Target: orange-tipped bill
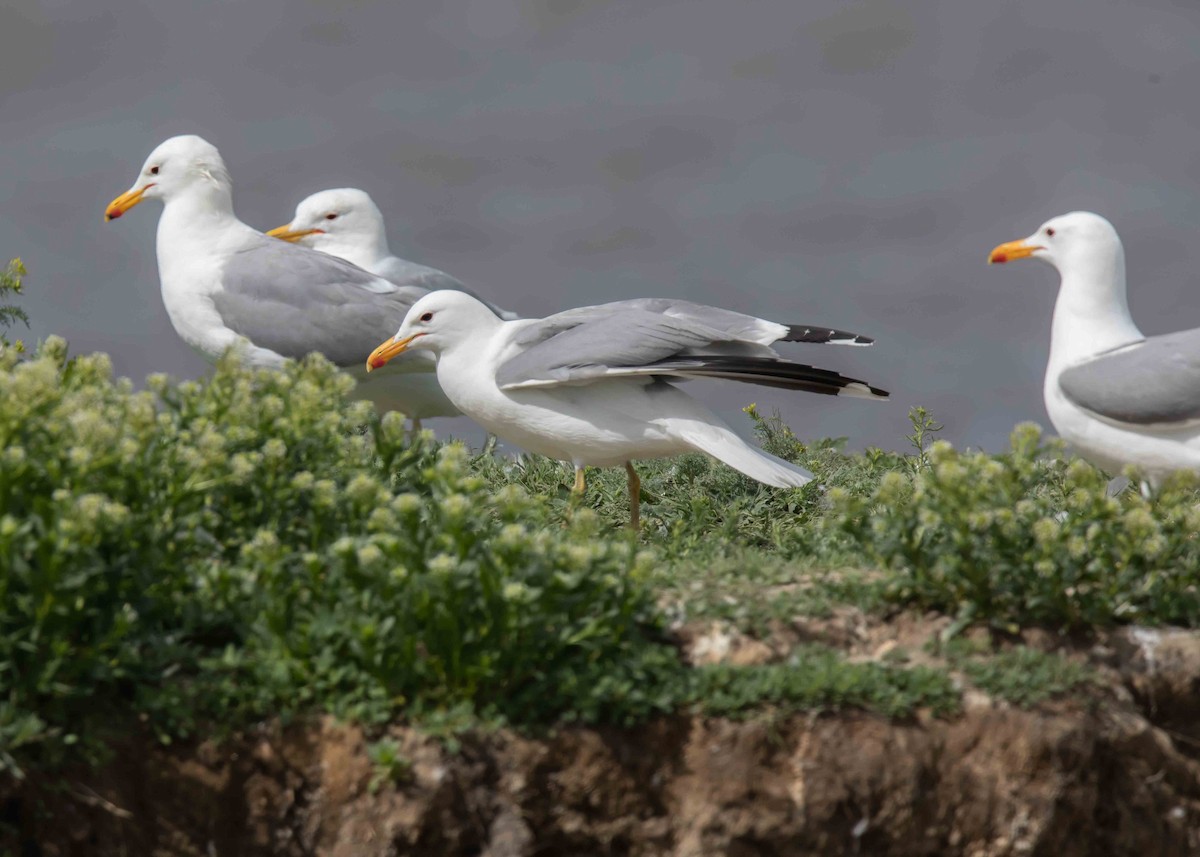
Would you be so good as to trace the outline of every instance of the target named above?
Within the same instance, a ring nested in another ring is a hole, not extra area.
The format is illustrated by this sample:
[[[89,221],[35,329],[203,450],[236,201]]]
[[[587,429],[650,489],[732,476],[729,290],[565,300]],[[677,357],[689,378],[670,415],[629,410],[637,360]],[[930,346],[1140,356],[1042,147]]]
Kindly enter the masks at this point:
[[[297,230],[291,229],[290,223],[271,230],[265,233],[268,236],[289,242],[296,242],[309,235],[318,234],[324,234],[324,230],[317,229]]]
[[[1022,239],[1002,244],[993,249],[988,259],[988,264],[1003,264],[1010,261],[1031,256],[1038,250],[1045,249],[1040,246],[1031,244],[1026,239]]]
[[[119,196],[110,203],[105,212],[105,220],[109,221],[119,218],[127,211],[141,202],[146,191],[155,185],[151,183],[135,190],[129,191]]]
[[[384,342],[371,353],[367,360],[366,369],[367,373],[382,367],[405,351],[415,339],[425,335],[424,333],[417,333],[399,340],[391,339]]]

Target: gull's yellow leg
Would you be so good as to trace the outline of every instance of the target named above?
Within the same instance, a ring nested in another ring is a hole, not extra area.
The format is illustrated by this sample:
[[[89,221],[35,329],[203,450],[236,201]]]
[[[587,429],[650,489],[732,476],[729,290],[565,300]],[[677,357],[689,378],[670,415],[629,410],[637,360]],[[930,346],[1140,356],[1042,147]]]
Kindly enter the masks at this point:
[[[586,488],[584,467],[580,465],[575,465],[575,480],[570,495],[568,506],[568,513],[566,518],[563,523],[563,527],[568,526],[578,505],[582,502]]]
[[[625,465],[628,479],[628,488],[630,507],[630,528],[636,532],[640,527],[640,479],[631,462],[627,461]]]

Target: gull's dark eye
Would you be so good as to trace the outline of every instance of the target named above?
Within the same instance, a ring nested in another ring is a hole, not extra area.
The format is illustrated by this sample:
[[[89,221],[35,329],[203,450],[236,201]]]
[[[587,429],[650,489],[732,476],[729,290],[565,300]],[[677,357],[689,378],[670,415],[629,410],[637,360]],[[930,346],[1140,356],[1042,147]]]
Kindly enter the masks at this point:
[[[1045,234],[1049,237],[1053,237],[1055,234],[1055,229],[1051,227],[1047,227],[1045,230]]]
[[[432,320],[433,316],[433,312],[425,312],[419,319],[423,322],[428,322]]]
[[[327,221],[332,221],[338,218],[338,213],[329,213],[324,216]]]
[[[160,171],[160,166],[154,166],[150,168],[149,173],[152,175],[158,175]]]

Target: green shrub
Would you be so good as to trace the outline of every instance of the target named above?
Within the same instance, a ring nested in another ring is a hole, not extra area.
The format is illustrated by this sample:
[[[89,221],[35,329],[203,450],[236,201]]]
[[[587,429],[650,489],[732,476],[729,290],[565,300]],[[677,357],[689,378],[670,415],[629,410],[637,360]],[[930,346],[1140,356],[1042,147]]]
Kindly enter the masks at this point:
[[[368,785],[368,791],[373,795],[385,784],[398,784],[410,778],[412,769],[412,760],[404,755],[398,742],[393,739],[385,737],[367,747],[367,755],[372,764],[373,773]]]
[[[19,322],[27,328],[29,323],[28,317],[24,310],[13,304],[0,303],[0,348],[13,347],[19,352],[24,350],[24,343],[20,340],[10,343],[3,332]],[[13,296],[22,294],[23,278],[27,272],[20,259],[15,259],[10,261],[5,269],[0,271],[0,301],[6,300]]]
[[[400,414],[378,421],[364,404],[345,404],[353,382],[322,359],[310,359],[279,372],[250,372],[222,360],[209,380],[176,384],[152,376],[144,393],[113,379],[103,354],[66,360],[64,342],[52,337],[33,360],[0,353],[0,662],[0,763],[9,768],[99,752],[108,733],[140,719],[165,739],[263,716],[324,710],[368,720],[468,704],[475,711],[532,723],[559,717],[624,721],[673,704],[668,689],[679,664],[674,650],[656,640],[658,620],[644,579],[646,563],[629,539],[597,540],[594,517],[582,515],[565,530],[543,504],[514,487],[494,490],[468,471],[462,447],[405,443]]]
[[[891,716],[908,716],[921,707],[928,707],[934,714],[945,715],[958,711],[960,696],[946,672],[926,667],[907,668],[871,662],[851,662],[837,652],[818,646],[806,646],[795,650],[787,662],[744,667],[721,665],[699,668],[695,681],[695,700],[706,713],[714,715],[735,715],[770,703],[786,710],[854,707],[878,711]]]
[[[895,574],[888,587],[889,599],[957,615],[960,625],[979,620],[1010,630],[1026,624],[1072,627],[1130,621],[1194,625],[1200,618],[1200,515],[1193,478],[1184,474],[1172,480],[1150,501],[1133,491],[1110,497],[1106,475],[1080,459],[1062,460],[1059,446],[1043,446],[1039,428],[1026,424],[1015,429],[1009,454],[959,453],[943,442],[934,443],[928,454],[928,467],[888,473],[874,490],[861,494],[831,490],[834,509],[825,524],[851,536],[871,560]]]
[[[1026,646],[1013,646],[993,652],[989,645],[958,638],[934,648],[956,669],[961,670],[975,687],[992,696],[1027,709],[1045,700],[1097,684],[1096,673],[1086,665],[1054,652],[1046,652]]]
[[[99,759],[112,736],[140,723],[164,740],[237,728],[258,719],[327,712],[368,724],[413,717],[447,739],[478,723],[632,722],[686,705],[713,715],[739,715],[767,705],[782,709],[860,707],[900,716],[922,707],[950,714],[959,701],[946,671],[852,662],[829,650],[805,646],[784,664],[687,669],[664,632],[666,608],[678,618],[722,619],[752,633],[848,602],[870,611],[898,602],[1010,629],[1026,624],[1074,627],[1123,621],[1194,624],[1200,617],[1200,510],[1194,484],[1181,476],[1149,502],[1133,491],[1111,498],[1104,475],[1081,461],[1063,461],[1033,427],[1019,427],[1005,456],[961,453],[927,438],[940,427],[926,412],[913,410],[915,455],[844,452],[842,439],[803,443],[778,419],[747,409],[765,448],[815,471],[817,483],[790,491],[766,488],[701,455],[642,463],[644,532],[628,536],[625,478],[621,470],[593,470],[581,509],[572,505],[570,468],[532,455],[516,463],[404,436],[400,414],[378,419],[365,404],[348,402],[354,383],[317,357],[272,373],[247,371],[224,359],[207,380],[176,384],[154,375],[142,393],[115,379],[103,354],[67,360],[64,342],[52,337],[31,360],[0,350],[0,769],[16,772],[78,758]],[[1033,652],[955,661],[976,685],[1023,705],[1086,681],[1072,665]],[[384,741],[373,758],[386,777],[402,776],[405,760]]]
[[[834,486],[857,492],[871,490],[888,470],[907,466],[907,457],[873,448],[856,455],[844,453],[845,438],[801,442],[777,415],[764,418],[752,404],[746,408],[759,442],[769,452],[813,470],[816,480],[800,489],[777,489],[757,482],[708,456],[696,454],[636,462],[642,485],[642,541],[659,548],[664,562],[703,562],[721,557],[730,550],[763,549],[773,556],[800,560],[806,565],[835,565],[858,555],[858,547],[843,534],[813,526],[827,511],[825,491]],[[569,492],[574,474],[570,465],[535,455],[524,455],[519,462],[482,453],[472,460],[472,469],[492,484],[519,484],[532,494],[547,497],[556,513],[566,518],[574,501]],[[588,468],[584,504],[598,515],[606,531],[621,532],[628,520],[626,476],[622,468]]]

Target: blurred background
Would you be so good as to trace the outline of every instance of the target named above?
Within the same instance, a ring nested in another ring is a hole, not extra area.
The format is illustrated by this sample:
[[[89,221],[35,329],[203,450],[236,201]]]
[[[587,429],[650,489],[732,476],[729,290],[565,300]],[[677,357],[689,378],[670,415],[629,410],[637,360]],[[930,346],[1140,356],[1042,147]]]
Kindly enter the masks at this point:
[[[838,400],[733,384],[695,383],[690,388],[746,431],[745,403],[779,409],[801,437],[849,436],[851,447],[903,448],[909,405],[926,405],[955,443],[997,450],[1020,419],[1047,423],[1040,392],[1057,276],[1037,262],[988,269],[985,254],[997,243],[1030,234],[1045,218],[1074,209],[1093,209],[1114,221],[1126,244],[1134,316],[1149,334],[1200,325],[1200,98],[1200,19],[1191,3],[1180,2],[888,2],[513,0],[442,2],[259,0],[254,3],[122,2],[117,9],[81,0],[8,0],[0,10],[0,200],[0,259],[24,258],[33,340],[58,332],[79,352],[106,350],[120,374],[200,376],[207,366],[176,337],[160,300],[154,248],[158,206],[147,204],[112,224],[102,223],[103,206],[130,185],[150,149],[170,134],[200,133],[220,148],[233,175],[239,216],[262,230],[286,223],[304,195],[332,186],[368,189],[386,214],[393,252],[448,271],[504,306],[531,315],[632,296],[679,296],[784,321],[830,324],[877,337],[873,349],[781,347],[788,357],[858,375],[893,392],[890,404]],[[432,426],[474,437],[462,420]]]

